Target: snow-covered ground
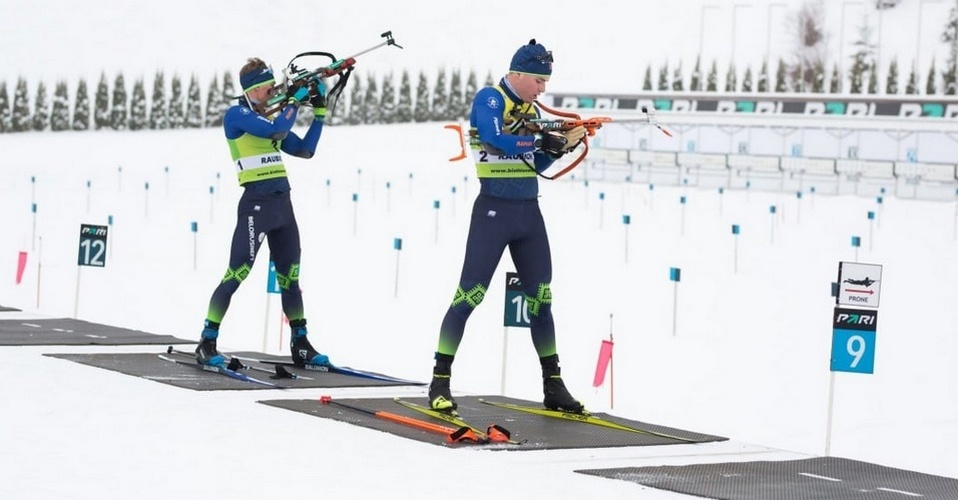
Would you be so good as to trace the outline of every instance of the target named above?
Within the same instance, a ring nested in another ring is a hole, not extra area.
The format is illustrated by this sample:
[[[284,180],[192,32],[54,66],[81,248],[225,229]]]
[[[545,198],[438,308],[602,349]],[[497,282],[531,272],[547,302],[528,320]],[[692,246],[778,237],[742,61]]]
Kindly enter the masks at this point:
[[[409,494],[433,490],[437,477],[454,482],[467,499],[486,496],[479,475],[496,469],[517,495],[556,497],[663,495],[631,484],[573,474],[573,469],[816,456],[824,454],[828,435],[832,283],[841,260],[884,265],[874,375],[835,373],[831,455],[958,478],[955,364],[955,205],[948,203],[857,197],[704,190],[583,181],[543,182],[541,200],[553,246],[555,314],[566,383],[594,411],[610,411],[609,387],[591,388],[600,341],[613,333],[615,340],[615,415],[729,437],[731,442],[710,445],[508,453],[445,450],[373,431],[254,404],[256,400],[290,396],[266,391],[199,393],[40,355],[51,352],[156,352],[156,347],[8,347],[0,349],[2,396],[9,406],[0,418],[1,496],[10,498],[195,497],[215,494],[272,495],[290,488],[361,499],[396,488]],[[237,196],[225,145],[218,130],[0,135],[0,148],[33,152],[1,176],[0,208],[11,221],[0,247],[0,304],[52,317],[71,317],[192,339],[197,337],[212,289],[224,271]],[[447,162],[456,152],[455,137],[438,124],[327,128],[316,159],[288,161],[304,248],[302,280],[312,339],[337,362],[420,380],[429,375],[439,324],[458,278],[471,200],[478,190],[470,161]],[[505,256],[485,302],[471,319],[454,370],[453,388],[464,395],[500,393],[505,272],[514,269]],[[220,342],[225,349],[283,352],[277,299],[267,303],[265,253],[233,301]],[[533,400],[541,398],[538,366],[525,330],[509,330],[506,395]],[[111,217],[109,260],[104,268],[76,267],[80,223],[107,224]],[[297,390],[293,397],[421,396],[422,389]],[[19,251],[30,255],[21,285],[14,284]],[[475,474],[475,489],[462,486],[462,475]],[[679,284],[668,280],[671,267],[683,270]],[[863,239],[857,251],[849,242],[855,234]]]

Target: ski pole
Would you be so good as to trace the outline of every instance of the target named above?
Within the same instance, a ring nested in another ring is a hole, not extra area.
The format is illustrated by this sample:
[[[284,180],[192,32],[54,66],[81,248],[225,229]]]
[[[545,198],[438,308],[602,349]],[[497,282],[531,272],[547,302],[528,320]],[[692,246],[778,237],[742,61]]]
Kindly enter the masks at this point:
[[[374,411],[333,400],[331,396],[325,395],[320,398],[321,404],[332,404],[347,409],[422,430],[439,433],[445,435],[447,442],[470,442],[481,443],[484,441],[479,439],[473,431],[467,427],[462,427],[458,429],[452,428],[397,414],[384,411]]]

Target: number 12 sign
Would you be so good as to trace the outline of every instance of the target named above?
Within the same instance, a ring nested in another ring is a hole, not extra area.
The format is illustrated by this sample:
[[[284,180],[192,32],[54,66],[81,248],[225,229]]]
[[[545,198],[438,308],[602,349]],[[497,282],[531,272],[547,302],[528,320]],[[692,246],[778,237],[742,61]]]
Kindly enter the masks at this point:
[[[107,226],[81,224],[78,255],[78,266],[85,266],[105,267],[106,246],[108,230]]]
[[[877,315],[877,310],[861,310],[836,307],[834,311],[833,322],[833,335],[830,371],[854,372],[870,374],[874,373],[874,356],[876,343]]]

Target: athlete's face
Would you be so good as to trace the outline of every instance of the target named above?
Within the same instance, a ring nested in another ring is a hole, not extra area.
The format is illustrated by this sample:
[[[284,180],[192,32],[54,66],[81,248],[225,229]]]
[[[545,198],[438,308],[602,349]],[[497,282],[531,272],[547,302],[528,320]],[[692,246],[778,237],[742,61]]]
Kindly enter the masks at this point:
[[[511,82],[514,88],[522,101],[529,103],[535,101],[539,95],[545,92],[548,79],[543,77],[533,75],[518,73],[511,73],[512,77]]]

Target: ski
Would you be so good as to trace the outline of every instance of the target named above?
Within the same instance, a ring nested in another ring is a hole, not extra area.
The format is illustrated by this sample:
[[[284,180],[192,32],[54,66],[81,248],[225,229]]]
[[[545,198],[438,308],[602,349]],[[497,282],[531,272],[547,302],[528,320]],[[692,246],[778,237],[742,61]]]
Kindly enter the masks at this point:
[[[290,372],[280,365],[275,365],[273,370],[260,367],[242,364],[239,359],[225,354],[224,357],[229,357],[229,361],[227,367],[235,371],[244,370],[258,371],[270,374],[270,379],[294,379],[313,380],[312,378],[303,376]],[[174,354],[195,359],[195,353],[176,349],[169,345],[166,353]]]
[[[634,428],[606,420],[600,418],[589,414],[583,414],[526,406],[503,402],[489,401],[483,399],[479,399],[480,402],[492,406],[502,408],[559,419],[575,421],[630,432],[660,437],[690,443],[696,443],[701,442],[697,440],[649,430]]]
[[[220,365],[210,366],[212,365],[202,365],[194,361],[192,362],[177,359],[160,354],[159,358],[172,363],[191,367],[198,370],[220,374],[240,381],[257,384],[278,389],[285,389],[285,387],[266,381],[250,377],[235,370],[229,368],[225,363]]]
[[[300,366],[291,361],[264,359],[241,356],[233,356],[233,358],[248,362],[254,362],[264,364],[271,364],[275,366],[293,367],[311,371],[336,373],[344,375],[370,379],[387,382],[412,385],[426,385],[423,383],[399,378],[336,365],[318,365],[308,364]]]
[[[474,426],[461,418],[455,410],[450,413],[433,409],[419,404],[404,400],[398,397],[394,397],[394,402],[404,407],[421,413],[431,417],[445,421],[460,428],[465,427],[470,429],[478,436],[482,439],[495,443],[505,443],[515,445],[525,444],[526,440],[518,441],[511,439],[510,433],[499,426],[495,426],[495,431],[490,437],[490,433]]]

